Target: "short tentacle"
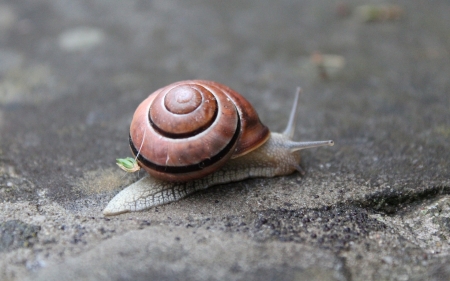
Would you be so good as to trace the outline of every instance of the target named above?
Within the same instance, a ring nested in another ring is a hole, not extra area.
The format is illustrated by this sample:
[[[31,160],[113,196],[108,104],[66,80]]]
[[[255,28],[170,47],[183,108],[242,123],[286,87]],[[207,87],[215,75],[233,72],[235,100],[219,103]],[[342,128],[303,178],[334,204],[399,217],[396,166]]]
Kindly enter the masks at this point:
[[[286,128],[282,134],[291,139],[293,138],[295,131],[296,122],[297,116],[297,111],[299,103],[299,97],[301,90],[301,89],[299,86],[296,91],[296,92],[292,109],[291,110],[289,120],[287,124]]]
[[[307,173],[306,172],[300,164],[298,164],[294,166],[296,170],[300,173],[301,176],[303,176]]]

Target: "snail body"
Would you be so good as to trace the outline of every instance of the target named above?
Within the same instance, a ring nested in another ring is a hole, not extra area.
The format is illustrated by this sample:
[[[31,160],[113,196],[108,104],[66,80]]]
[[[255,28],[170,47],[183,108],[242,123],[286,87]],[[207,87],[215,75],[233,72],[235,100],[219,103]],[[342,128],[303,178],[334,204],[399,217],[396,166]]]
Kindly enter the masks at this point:
[[[298,103],[299,89],[296,94],[294,104],[286,130],[282,133],[271,133],[260,121],[258,115],[248,101],[231,89],[217,82],[198,80],[191,80],[174,83],[158,90],[141,103],[134,114],[130,130],[130,146],[139,166],[145,169],[150,174],[120,191],[111,201],[103,211],[103,215],[115,215],[127,212],[144,210],[154,206],[176,201],[192,193],[215,185],[232,182],[254,177],[271,177],[290,174],[297,170],[303,172],[299,165],[301,149],[323,146],[332,146],[334,141],[296,142],[291,140],[294,134],[296,114]],[[207,120],[199,120],[205,116]],[[193,114],[201,113],[200,117]]]

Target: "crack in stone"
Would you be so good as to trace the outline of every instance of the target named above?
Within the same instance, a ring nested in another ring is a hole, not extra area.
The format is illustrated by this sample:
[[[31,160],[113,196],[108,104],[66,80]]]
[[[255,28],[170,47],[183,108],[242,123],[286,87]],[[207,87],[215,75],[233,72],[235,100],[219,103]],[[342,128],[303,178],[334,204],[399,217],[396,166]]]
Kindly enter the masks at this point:
[[[386,189],[375,193],[366,195],[364,200],[355,200],[348,203],[356,206],[365,208],[369,208],[378,212],[382,212],[390,215],[394,214],[406,205],[412,203],[419,202],[430,199],[435,198],[442,195],[446,195],[450,194],[450,186],[442,185],[436,185],[429,188],[419,190],[415,192],[407,191],[409,192],[404,192],[400,190],[391,191],[390,189]]]

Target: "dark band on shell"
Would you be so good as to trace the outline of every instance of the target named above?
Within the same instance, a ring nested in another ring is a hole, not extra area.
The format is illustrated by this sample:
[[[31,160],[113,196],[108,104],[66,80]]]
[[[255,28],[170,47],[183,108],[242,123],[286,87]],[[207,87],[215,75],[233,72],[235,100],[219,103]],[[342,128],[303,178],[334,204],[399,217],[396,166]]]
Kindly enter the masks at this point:
[[[162,173],[177,174],[190,173],[202,170],[206,167],[208,167],[217,162],[230,153],[230,152],[235,146],[239,135],[240,129],[240,123],[238,118],[237,130],[228,145],[221,151],[217,154],[196,164],[185,166],[164,166],[158,165],[145,158],[142,154],[139,154],[138,148],[134,144],[130,135],[129,139],[130,147],[134,156],[138,155],[137,156],[137,160],[145,166],[151,169]]]

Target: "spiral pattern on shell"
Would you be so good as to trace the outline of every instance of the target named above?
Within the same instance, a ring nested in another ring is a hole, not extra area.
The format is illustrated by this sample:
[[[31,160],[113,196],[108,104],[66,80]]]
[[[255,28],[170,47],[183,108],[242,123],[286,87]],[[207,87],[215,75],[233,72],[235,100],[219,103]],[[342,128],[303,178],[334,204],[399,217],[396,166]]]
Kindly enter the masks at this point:
[[[257,148],[267,140],[270,134],[268,128],[260,122],[258,115],[249,102],[235,91],[224,85],[211,81],[191,80],[173,83],[156,91],[139,105],[133,117],[130,129],[130,144],[132,152],[136,156],[140,166],[154,177],[171,181],[184,181],[200,178],[217,170],[231,157],[235,158],[245,154]]]

